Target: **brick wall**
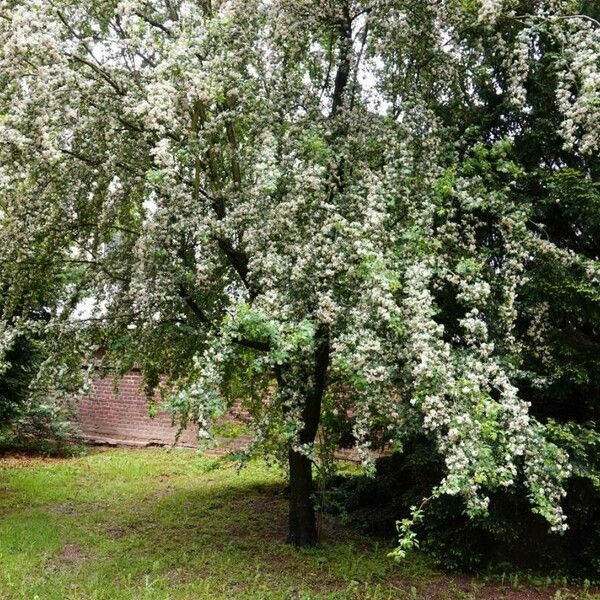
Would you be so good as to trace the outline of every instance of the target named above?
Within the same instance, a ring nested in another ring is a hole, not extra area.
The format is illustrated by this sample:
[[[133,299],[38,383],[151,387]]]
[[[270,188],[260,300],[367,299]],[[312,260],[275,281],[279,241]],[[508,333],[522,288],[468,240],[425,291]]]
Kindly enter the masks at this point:
[[[161,412],[154,418],[149,417],[146,397],[140,390],[141,378],[139,372],[134,370],[122,378],[116,395],[112,378],[100,378],[95,381],[91,394],[78,401],[78,409],[81,428],[86,439],[94,443],[144,446],[151,445],[172,445],[178,428],[171,425],[171,413]],[[215,447],[207,453],[218,455],[241,449],[251,438],[244,434],[234,439],[217,437]],[[198,447],[197,426],[193,426],[182,432],[177,445],[184,447]],[[248,414],[237,404],[221,421],[234,420],[242,423],[248,419]],[[355,449],[346,449],[336,453],[339,459],[354,462],[359,460]]]
[[[84,436],[90,441],[98,443],[111,443],[137,445],[172,445],[178,428],[171,425],[171,414],[161,411],[154,419],[149,416],[146,397],[140,390],[141,375],[135,370],[123,377],[116,395],[112,378],[100,378],[95,381],[91,394],[77,402],[81,426]],[[177,445],[193,447],[197,445],[197,427],[193,426],[183,431]]]

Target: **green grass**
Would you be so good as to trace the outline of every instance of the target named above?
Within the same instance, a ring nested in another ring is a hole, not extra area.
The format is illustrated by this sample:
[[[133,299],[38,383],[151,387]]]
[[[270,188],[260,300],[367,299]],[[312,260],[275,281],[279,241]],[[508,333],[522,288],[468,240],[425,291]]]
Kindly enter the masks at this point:
[[[418,554],[399,566],[387,557],[390,548],[346,529],[332,521],[321,522],[323,544],[313,550],[298,550],[284,543],[287,507],[280,473],[257,462],[238,473],[234,464],[183,450],[118,450],[95,452],[83,457],[55,460],[0,460],[0,600],[51,600],[88,599],[105,600],[230,599],[359,599],[552,598],[557,590],[525,590],[520,586],[493,586],[465,578],[444,577],[434,572]],[[562,591],[560,599],[592,597],[585,592]]]

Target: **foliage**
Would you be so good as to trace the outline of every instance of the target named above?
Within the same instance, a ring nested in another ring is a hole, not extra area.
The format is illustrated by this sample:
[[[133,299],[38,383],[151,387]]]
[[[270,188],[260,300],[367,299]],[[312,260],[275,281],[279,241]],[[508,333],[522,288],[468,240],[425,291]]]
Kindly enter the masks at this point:
[[[408,515],[399,525],[405,544],[394,551],[395,555],[417,545],[443,569],[495,573],[534,572],[543,577],[567,577],[580,581],[598,581],[600,548],[600,489],[597,485],[599,475],[597,445],[600,439],[597,433],[571,426],[564,427],[552,424],[552,439],[562,447],[568,449],[576,476],[569,481],[564,507],[570,528],[564,536],[550,534],[541,518],[531,516],[524,489],[520,486],[491,495],[489,516],[472,521],[466,517],[464,502],[455,497],[441,496],[430,499],[423,507],[418,504],[443,473],[443,461],[428,440],[416,438],[407,441],[404,453],[378,459],[375,477],[353,476],[338,477],[330,485],[326,494],[325,511],[341,517],[344,522],[360,531],[388,539],[395,535],[398,515]]]
[[[50,354],[37,375],[38,393],[58,396],[83,383],[82,362],[93,368],[98,348],[105,348],[104,365],[120,374],[137,362],[151,390],[159,385],[183,423],[196,420],[203,431],[238,398],[252,413],[255,437],[248,450],[291,459],[292,508],[307,505],[311,462],[334,449],[338,440],[316,438],[320,421],[351,413],[353,437],[366,464],[373,428],[398,445],[410,426],[428,434],[444,459],[444,474],[432,494],[460,495],[471,517],[487,513],[491,493],[523,482],[530,502],[556,532],[567,528],[561,504],[570,470],[567,452],[548,439],[540,402],[532,414],[529,404],[558,381],[588,375],[592,364],[572,340],[590,321],[597,326],[598,263],[586,217],[596,204],[600,28],[585,4],[574,0],[409,2],[401,0],[316,0],[140,1],[9,0],[0,7],[0,212],[0,288],[4,292],[1,345],[8,348],[19,333],[40,327],[26,309],[51,288],[47,334]],[[573,188],[573,202],[557,214],[548,204]],[[562,324],[556,321],[570,291],[577,291],[577,302]],[[577,355],[561,373],[560,353]]]
[[[30,386],[36,375],[42,356],[42,345],[39,340],[19,338],[14,343],[5,357],[5,370],[0,376],[0,449],[17,449],[41,451],[48,453],[70,453],[76,451],[79,434],[71,409],[67,404],[54,403],[50,401],[45,402],[29,394]]]
[[[36,363],[35,352],[33,344],[20,338],[6,355],[5,359],[8,364],[0,378],[0,428],[4,428],[14,421],[22,410],[28,396],[29,385],[36,373]]]

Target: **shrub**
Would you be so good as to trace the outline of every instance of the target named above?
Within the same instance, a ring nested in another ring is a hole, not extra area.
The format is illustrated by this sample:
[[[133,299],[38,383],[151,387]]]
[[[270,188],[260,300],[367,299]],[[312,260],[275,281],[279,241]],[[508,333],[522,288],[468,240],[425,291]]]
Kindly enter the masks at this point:
[[[564,448],[573,456],[575,443],[580,465],[587,464],[587,473],[578,468],[569,482],[564,507],[570,529],[563,535],[550,533],[544,518],[532,514],[525,488],[517,485],[513,490],[491,495],[489,517],[473,520],[464,515],[465,506],[459,497],[443,496],[431,502],[426,509],[427,517],[417,530],[421,548],[443,568],[451,570],[504,572],[519,570],[530,570],[538,573],[568,576],[577,579],[598,580],[600,571],[600,490],[594,479],[596,455],[594,449],[600,438],[597,433],[570,432],[573,437],[569,440],[569,430],[552,423],[555,432],[554,441],[561,439]],[[381,458],[377,462],[375,476],[337,476],[325,495],[325,510],[364,532],[390,538],[396,537],[396,520],[408,515],[410,508],[427,495],[443,473],[443,462],[431,443],[424,438],[415,438],[406,444],[404,452]]]
[[[53,400],[43,401],[29,394],[29,388],[38,368],[42,352],[40,344],[33,340],[18,338],[6,356],[8,367],[0,376],[0,448],[33,451],[54,454],[71,454],[80,448],[80,437],[71,406],[67,403]]]

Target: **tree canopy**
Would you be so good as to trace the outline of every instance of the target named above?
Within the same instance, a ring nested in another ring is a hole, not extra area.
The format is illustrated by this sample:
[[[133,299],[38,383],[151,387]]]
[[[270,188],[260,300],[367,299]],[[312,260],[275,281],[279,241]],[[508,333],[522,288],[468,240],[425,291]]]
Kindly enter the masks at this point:
[[[260,452],[288,460],[291,486],[290,540],[303,545],[315,542],[311,465],[337,447],[335,422],[347,418],[366,464],[374,434],[399,448],[407,431],[417,428],[430,435],[445,458],[447,473],[433,493],[461,494],[471,515],[487,510],[487,490],[510,486],[523,477],[533,506],[558,532],[566,527],[560,504],[570,467],[566,452],[547,438],[543,416],[529,413],[531,390],[552,390],[563,351],[589,324],[598,325],[598,150],[600,146],[600,29],[594,9],[582,0],[449,0],[410,2],[403,0],[88,0],[4,0],[0,6],[0,239],[3,348],[24,331],[44,329],[49,353],[36,378],[37,393],[49,394],[78,384],[101,347],[104,365],[119,373],[138,363],[151,390],[159,385],[184,424],[192,419],[208,431],[210,421],[238,399],[250,409],[256,434],[248,453]],[[29,313],[43,296],[50,320],[42,324]],[[564,314],[564,327],[556,328],[557,313]]]

